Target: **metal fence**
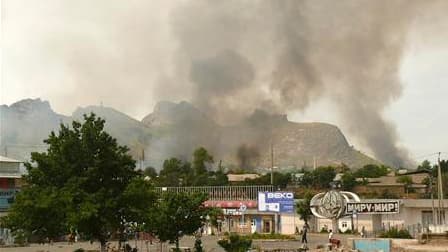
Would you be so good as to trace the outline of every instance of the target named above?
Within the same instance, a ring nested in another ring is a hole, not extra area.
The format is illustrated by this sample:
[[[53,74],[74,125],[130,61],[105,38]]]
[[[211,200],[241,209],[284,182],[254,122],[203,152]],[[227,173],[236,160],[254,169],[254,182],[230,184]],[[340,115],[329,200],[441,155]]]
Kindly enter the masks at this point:
[[[0,245],[12,245],[14,242],[14,238],[11,232],[11,230],[3,228],[0,228]]]
[[[173,192],[180,193],[178,192],[187,193],[204,193],[208,195],[208,199],[216,201],[239,200],[257,200],[258,192],[274,191],[274,185],[258,185],[256,186],[203,186],[181,187],[156,187],[156,191],[160,193],[163,192]]]

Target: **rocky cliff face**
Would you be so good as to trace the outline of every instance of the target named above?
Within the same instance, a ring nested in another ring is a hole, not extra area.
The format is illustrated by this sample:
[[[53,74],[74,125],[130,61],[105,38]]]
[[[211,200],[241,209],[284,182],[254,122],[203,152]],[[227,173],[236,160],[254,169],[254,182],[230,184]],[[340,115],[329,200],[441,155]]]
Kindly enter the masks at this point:
[[[342,133],[336,126],[323,123],[297,123],[288,121],[286,115],[270,114],[260,110],[255,111],[252,115],[238,124],[231,126],[220,126],[209,117],[187,102],[174,103],[165,101],[157,104],[153,112],[140,121],[134,119],[114,109],[100,106],[90,106],[83,108],[78,108],[71,117],[60,115],[54,112],[47,101],[27,99],[8,106],[0,106],[1,125],[0,129],[1,137],[1,150],[7,150],[9,156],[24,160],[28,159],[30,151],[45,151],[45,146],[42,141],[47,137],[51,130],[57,130],[60,123],[69,123],[73,120],[82,120],[82,115],[92,112],[106,119],[106,130],[119,140],[121,144],[128,145],[135,159],[141,159],[144,151],[145,160],[143,166],[151,165],[159,167],[164,159],[174,156],[189,159],[194,149],[200,146],[207,148],[215,156],[215,160],[222,160],[226,166],[239,166],[257,168],[266,168],[271,166],[271,143],[273,147],[275,167],[287,168],[307,166],[311,167],[315,161],[319,165],[335,165],[343,163],[355,168],[376,161],[362,154],[350,146]]]
[[[271,142],[274,153],[274,165],[282,168],[287,168],[319,165],[339,165],[343,163],[351,167],[360,167],[366,164],[378,162],[352,148],[340,130],[336,126],[323,123],[297,123],[288,121],[286,115],[270,114],[261,110],[257,110],[249,117],[237,125],[229,126],[221,126],[195,108],[191,104],[184,102],[177,104],[169,102],[161,102],[156,107],[154,111],[142,120],[143,123],[157,133],[154,137],[155,141],[150,145],[149,152],[161,156],[166,156],[165,153],[188,158],[196,147],[203,146],[211,151],[217,160],[222,159],[227,166],[245,166],[253,168],[266,168],[271,166]]]

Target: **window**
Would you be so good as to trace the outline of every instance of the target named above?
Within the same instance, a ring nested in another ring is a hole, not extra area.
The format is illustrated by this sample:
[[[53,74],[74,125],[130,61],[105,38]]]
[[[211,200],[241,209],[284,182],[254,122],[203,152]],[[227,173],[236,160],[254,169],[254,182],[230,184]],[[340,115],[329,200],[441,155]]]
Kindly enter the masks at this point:
[[[263,220],[263,233],[271,233],[271,221],[269,220]]]

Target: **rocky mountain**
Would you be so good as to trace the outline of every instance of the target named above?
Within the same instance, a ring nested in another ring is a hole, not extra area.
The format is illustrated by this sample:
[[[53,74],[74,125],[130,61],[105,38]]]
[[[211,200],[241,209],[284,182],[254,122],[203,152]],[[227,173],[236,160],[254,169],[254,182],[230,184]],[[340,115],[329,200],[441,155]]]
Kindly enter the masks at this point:
[[[42,140],[48,136],[51,131],[57,129],[60,123],[69,121],[69,117],[64,116],[56,113],[51,109],[50,105],[47,101],[43,101],[39,99],[26,99],[17,102],[9,106],[4,105],[0,106],[0,151],[1,155],[6,155],[23,160],[28,159],[30,151],[43,151],[47,149]]]
[[[342,133],[336,126],[323,123],[302,123],[290,122],[285,115],[270,114],[261,110],[257,110],[250,116],[236,125],[228,126],[220,126],[211,118],[187,102],[174,103],[166,101],[160,102],[155,106],[154,110],[141,121],[136,120],[112,108],[100,106],[91,106],[76,109],[71,116],[66,116],[55,113],[51,108],[48,102],[37,99],[26,99],[8,106],[0,106],[0,114],[1,120],[0,131],[2,156],[6,150],[8,156],[24,160],[28,160],[30,151],[44,151],[46,146],[42,142],[48,135],[51,130],[57,130],[60,123],[69,123],[73,120],[81,121],[83,115],[92,112],[106,119],[106,131],[116,137],[120,143],[129,146],[132,154],[136,160],[145,159],[137,164],[143,166],[151,165],[159,168],[163,160],[173,156],[186,159],[190,159],[192,151],[199,146],[207,148],[214,156],[216,161],[222,160],[226,167],[263,168],[271,167],[271,146],[273,151],[275,167],[288,168],[307,166],[311,168],[316,161],[318,165],[337,165],[343,163],[355,168],[370,163],[378,162],[352,148]]]

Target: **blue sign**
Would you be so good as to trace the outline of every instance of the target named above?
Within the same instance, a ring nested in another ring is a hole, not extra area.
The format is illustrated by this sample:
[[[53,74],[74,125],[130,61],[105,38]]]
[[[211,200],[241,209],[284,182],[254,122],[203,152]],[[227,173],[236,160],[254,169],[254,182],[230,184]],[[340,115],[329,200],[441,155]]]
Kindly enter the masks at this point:
[[[13,202],[15,197],[15,195],[18,190],[16,189],[0,189],[0,211],[8,209]]]
[[[290,213],[294,213],[294,196],[293,192],[258,192],[258,210],[261,211],[269,212]]]

